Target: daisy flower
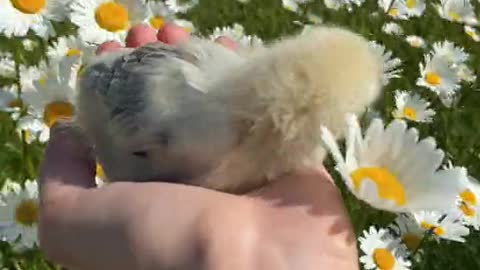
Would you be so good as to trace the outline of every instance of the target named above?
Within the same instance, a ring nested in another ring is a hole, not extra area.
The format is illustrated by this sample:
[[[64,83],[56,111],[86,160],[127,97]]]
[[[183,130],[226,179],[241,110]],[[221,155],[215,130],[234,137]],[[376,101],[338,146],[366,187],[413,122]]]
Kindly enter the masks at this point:
[[[418,130],[414,128],[407,129],[407,125],[404,121],[396,119],[385,128],[382,119],[373,119],[363,136],[355,115],[349,115],[347,119],[348,127],[346,134],[346,154],[344,158],[337,143],[328,129],[322,127],[322,140],[327,149],[331,152],[336,163],[336,167],[351,192],[358,198],[376,208],[392,212],[398,212],[402,213],[423,210],[432,210],[447,209],[455,204],[457,194],[460,188],[460,178],[466,176],[466,170],[462,168],[455,168],[438,170],[444,157],[444,152],[436,148],[436,141],[431,137],[418,141]]]
[[[405,40],[409,43],[411,47],[418,48],[423,48],[426,46],[425,42],[423,38],[415,35],[408,35],[410,36],[406,36]]]
[[[37,42],[30,39],[24,39],[22,42],[22,44],[23,48],[27,51],[33,51],[38,44]]]
[[[27,115],[19,118],[17,125],[17,132],[21,135],[23,130],[26,135],[26,144],[30,144],[36,140],[37,140],[41,143],[45,143],[49,140],[50,130],[48,126],[42,121],[39,118],[32,115]]]
[[[420,67],[421,77],[417,79],[416,84],[419,86],[425,87],[433,91],[438,94],[442,98],[451,97],[454,93],[460,87],[459,83],[459,79],[457,75],[457,71],[451,66],[446,58],[436,54],[433,57],[427,54],[425,57],[425,65],[420,62]]]
[[[387,85],[392,78],[398,78],[400,77],[399,73],[401,73],[403,69],[399,68],[402,62],[399,58],[392,58],[392,51],[386,51],[385,47],[371,40],[369,43],[371,50],[379,56],[383,58],[384,63],[383,68],[383,85]]]
[[[47,56],[49,60],[50,64],[57,64],[62,61],[72,62],[76,62],[80,63],[83,62],[87,63],[94,54],[95,47],[88,45],[81,40],[77,37],[73,36],[59,37],[56,42],[51,46],[48,47],[47,52]]]
[[[174,24],[183,28],[184,28],[184,30],[190,33],[194,33],[196,30],[196,29],[193,23],[187,20],[181,19],[174,19],[173,22]]]
[[[245,35],[243,26],[237,23],[232,26],[228,26],[220,28],[216,27],[213,32],[210,36],[210,39],[214,40],[221,36],[225,36],[231,39],[236,42],[243,47],[259,46],[259,45],[263,44],[263,41],[255,35],[249,36],[251,35]]]
[[[75,86],[77,70],[72,64],[69,68],[64,68],[59,65],[53,67],[44,79],[38,80],[34,83],[36,90],[24,93],[24,101],[33,109],[35,114],[40,114],[46,125],[50,127],[59,119],[72,117],[75,111],[74,105],[73,105],[76,92],[75,91]]]
[[[293,0],[282,0],[282,6],[286,9],[290,11],[295,12],[295,13],[299,11],[299,3],[297,1]]]
[[[360,247],[361,250],[364,255],[360,257],[360,262],[363,263],[365,269],[390,270],[403,270],[410,269],[411,263],[406,258],[407,254],[401,251],[404,248],[398,239],[395,239],[384,229],[377,230],[374,226],[371,226],[368,231],[364,231],[362,236],[359,237]]]
[[[415,252],[419,249],[421,242],[425,234],[425,232],[420,226],[412,215],[408,213],[409,214],[403,214],[399,215],[389,227],[393,231],[399,236],[402,242],[411,252]]]
[[[147,23],[153,28],[157,30],[159,30],[165,23],[166,22],[172,21],[174,18],[174,14],[163,2],[157,1],[150,1],[146,3],[146,11],[147,15],[146,18],[145,23]]]
[[[20,192],[22,188],[21,185],[15,182],[10,179],[7,179],[4,183],[3,187],[0,190],[0,194],[5,194],[11,192],[19,193]]]
[[[346,7],[348,11],[352,11],[352,9],[353,5],[360,6],[366,1],[364,0],[324,0],[325,6],[328,8],[336,10],[340,9],[342,7]]]
[[[433,44],[433,50],[432,54],[437,55],[444,58],[448,61],[448,63],[452,65],[456,65],[464,63],[468,58],[469,54],[465,52],[463,48],[455,46],[452,42],[448,41],[443,41],[445,42],[437,42]]]
[[[378,0],[378,4],[383,10],[386,13],[391,17],[395,19],[408,19],[407,13],[407,9],[405,5],[402,1],[396,0]]]
[[[436,7],[440,17],[453,22],[469,24],[470,25],[477,25],[478,23],[473,6],[471,4],[470,0],[441,0],[439,4],[433,5]]]
[[[475,81],[476,80],[476,76],[472,70],[466,65],[464,64],[462,64],[457,67],[457,75],[460,80],[465,81],[471,83]]]
[[[190,9],[197,5],[199,2],[199,0],[166,0],[165,3],[166,5],[172,12],[177,13],[185,13]]]
[[[40,62],[38,65],[34,66],[27,66],[21,65],[19,68],[19,74],[21,89],[22,92],[26,92],[31,91],[34,89],[33,83],[35,80],[39,80],[45,77],[45,75],[48,69],[47,68],[47,64],[44,62]]]
[[[18,191],[8,190],[0,195],[1,196],[3,203],[0,204],[0,234],[2,238],[11,243],[16,243],[19,239],[19,245],[28,248],[33,248],[38,244],[37,235],[37,226],[39,210],[38,193],[38,187],[36,181],[27,181],[24,188]]]
[[[70,8],[71,12],[70,17],[71,21],[79,27],[79,34],[82,40],[86,42],[98,44],[108,41],[115,40],[113,41],[123,42],[131,25],[144,21],[146,14],[145,6],[141,0],[73,0],[70,4]]]
[[[469,229],[462,224],[459,216],[455,211],[450,214],[445,214],[440,212],[426,211],[422,211],[414,213],[415,218],[420,226],[424,231],[433,235],[438,239],[443,239],[460,242],[465,242],[465,239],[463,238],[469,234]]]
[[[2,88],[4,89],[0,89],[0,111],[13,113],[15,112],[19,112],[21,108],[23,103],[21,98],[19,97],[18,92],[18,87],[15,85],[10,85]]]
[[[422,15],[425,10],[426,6],[425,0],[406,0],[404,1],[400,1],[398,2],[402,2],[405,7],[405,10],[408,16],[411,17],[418,17]]]
[[[430,105],[430,103],[423,99],[417,94],[410,94],[405,91],[396,91],[395,96],[396,110],[392,113],[395,118],[402,118],[417,122],[431,122],[432,118],[435,114],[434,110],[428,108]]]
[[[474,227],[475,231],[480,229],[480,185],[476,179],[471,177],[463,179],[465,187],[458,195],[458,200],[457,205],[460,212],[462,213],[463,223],[470,226]]]
[[[53,27],[49,20],[60,21],[64,19],[66,13],[64,0],[41,0],[37,1],[21,0],[0,0],[0,33],[1,33],[8,37],[17,36],[25,36],[29,30],[33,30],[40,37],[47,38],[55,34]]]
[[[465,33],[472,39],[477,42],[479,42],[480,40],[480,36],[478,34],[476,29],[468,25],[465,25],[464,28]]]
[[[384,25],[382,28],[383,32],[387,33],[385,34],[396,35],[401,35],[403,34],[403,30],[399,24],[392,22],[390,22],[385,24]]]
[[[15,62],[11,55],[10,54],[6,54],[1,56],[0,57],[0,76],[10,78],[16,78]]]

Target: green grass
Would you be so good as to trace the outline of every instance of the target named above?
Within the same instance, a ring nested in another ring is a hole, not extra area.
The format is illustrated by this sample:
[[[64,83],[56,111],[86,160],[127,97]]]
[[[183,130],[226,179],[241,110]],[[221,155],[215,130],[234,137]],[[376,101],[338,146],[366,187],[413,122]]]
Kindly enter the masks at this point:
[[[216,27],[238,23],[242,24],[248,34],[255,34],[266,40],[273,40],[279,37],[297,32],[302,28],[293,21],[307,22],[306,11],[310,11],[322,17],[326,23],[344,26],[384,45],[403,61],[403,72],[401,78],[395,79],[385,88],[385,96],[374,106],[379,110],[386,121],[391,120],[391,113],[394,107],[393,90],[400,89],[417,92],[430,101],[437,113],[432,124],[411,124],[419,129],[421,137],[433,136],[454,164],[467,167],[471,175],[480,178],[480,100],[479,81],[463,85],[460,94],[461,98],[454,108],[445,108],[435,95],[427,89],[416,87],[414,82],[419,75],[419,64],[427,50],[412,48],[401,38],[384,34],[380,29],[386,21],[390,21],[377,6],[376,1],[369,0],[360,8],[356,8],[352,14],[344,10],[335,11],[324,8],[323,1],[317,0],[303,7],[305,14],[295,14],[282,8],[280,0],[253,0],[248,4],[242,4],[234,0],[200,0],[200,5],[191,10],[185,17],[193,22],[201,33],[208,34]],[[38,144],[26,145],[15,131],[15,122],[6,114],[0,114],[0,186],[8,177],[19,182],[34,178],[42,157],[43,145]],[[480,61],[480,46],[464,34],[462,25],[449,22],[441,19],[430,4],[422,17],[405,21],[397,21],[408,35],[418,35],[423,37],[429,45],[437,41],[449,40],[465,48],[471,56],[467,64],[479,75]],[[413,269],[458,269],[463,270],[480,269],[480,234],[472,233],[465,244],[442,241],[438,243],[431,241],[425,243],[422,263]],[[338,182],[341,188],[357,234],[372,224],[386,225],[393,219],[392,215],[371,209],[347,193],[342,183]],[[40,252],[34,251],[23,254],[15,254],[7,244],[0,244],[0,259],[6,269],[54,269],[52,265],[43,260]],[[32,64],[44,57],[44,52],[47,42],[33,37],[40,45],[31,53],[27,53],[22,47],[20,39],[7,39],[0,37],[0,50],[13,52],[18,63]],[[61,34],[73,33],[74,29],[69,23],[55,25]],[[472,1],[478,13],[480,9],[478,1]],[[13,82],[0,78],[0,85]],[[331,162],[327,161],[331,172]],[[379,13],[375,16],[371,16],[375,12]]]

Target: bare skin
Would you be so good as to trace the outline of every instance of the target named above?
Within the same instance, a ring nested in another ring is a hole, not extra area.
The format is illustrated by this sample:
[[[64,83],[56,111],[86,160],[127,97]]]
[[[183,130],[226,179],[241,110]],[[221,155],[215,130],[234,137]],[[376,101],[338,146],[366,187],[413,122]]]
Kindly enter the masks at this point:
[[[113,183],[99,189],[95,188],[94,177],[95,165],[90,148],[73,130],[56,125],[53,129],[40,175],[40,207],[39,229],[40,245],[48,258],[69,268],[86,270],[103,269],[178,269],[281,270],[337,269],[342,270],[358,269],[355,239],[339,193],[325,170],[310,171],[284,177],[253,193],[243,196],[236,196],[196,187],[165,183]]]

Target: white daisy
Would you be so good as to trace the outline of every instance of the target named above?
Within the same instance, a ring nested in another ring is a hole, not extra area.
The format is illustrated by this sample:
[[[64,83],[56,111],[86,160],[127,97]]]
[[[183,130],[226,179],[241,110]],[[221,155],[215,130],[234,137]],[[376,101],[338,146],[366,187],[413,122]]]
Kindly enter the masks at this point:
[[[20,192],[22,188],[21,185],[15,182],[10,179],[7,179],[4,184],[2,188],[0,190],[0,194],[5,194],[11,192],[19,193]]]
[[[465,242],[465,239],[463,238],[469,234],[469,229],[462,224],[460,217],[457,212],[453,212],[449,214],[445,214],[440,212],[426,211],[422,211],[414,213],[415,218],[420,226],[424,231],[434,235],[438,240],[439,238],[443,239],[460,242]]]
[[[55,34],[53,27],[49,20],[54,20],[59,21],[65,19],[65,0],[42,0],[38,1],[18,0],[0,0],[0,33],[3,33],[6,37],[19,36],[25,36],[29,30],[33,30],[40,37],[47,38]]]
[[[465,187],[458,195],[458,200],[457,205],[460,212],[462,213],[463,223],[469,226],[473,226],[475,230],[480,230],[480,185],[477,180],[472,177],[463,179]]]
[[[403,1],[395,0],[378,0],[378,4],[383,10],[386,13],[391,17],[395,19],[408,19],[407,10],[407,9]]]
[[[421,77],[417,79],[416,84],[420,86],[426,87],[438,94],[442,98],[451,97],[460,86],[459,84],[459,79],[457,75],[457,71],[451,66],[446,58],[439,55],[434,55],[433,57],[427,54],[425,57],[425,65],[420,62],[420,67]]]
[[[368,231],[364,231],[362,236],[360,238],[359,236],[360,248],[364,255],[360,257],[360,262],[364,264],[364,269],[391,270],[403,270],[410,269],[411,264],[406,257],[408,255],[403,252],[404,248],[399,239],[394,239],[392,235],[389,234],[387,230],[383,229],[378,230],[373,226],[371,226]]]
[[[38,46],[38,42],[34,41],[30,39],[24,39],[22,42],[23,48],[27,51],[32,51]]]
[[[470,0],[441,0],[439,4],[434,4],[440,16],[445,19],[453,22],[469,24],[470,25],[477,25],[478,23],[473,6],[471,4]]]
[[[410,45],[411,46],[415,48],[424,48],[426,45],[424,40],[422,37],[414,35],[410,35],[405,37],[406,43],[407,41]]]
[[[468,25],[465,25],[464,28],[465,33],[471,38],[475,41],[478,42],[480,41],[480,37],[476,29]]]
[[[264,43],[261,39],[254,35],[250,36],[251,35],[245,35],[243,26],[237,23],[232,26],[228,26],[220,28],[216,27],[213,32],[210,36],[210,39],[214,40],[221,36],[225,36],[231,39],[236,42],[243,47],[259,46]]]
[[[431,122],[432,118],[435,114],[434,110],[428,108],[431,104],[417,94],[410,94],[405,91],[396,91],[395,96],[396,109],[392,113],[395,118],[402,118],[417,122]]]
[[[146,5],[146,10],[147,16],[145,22],[146,23],[147,23],[152,27],[157,30],[161,28],[165,23],[166,22],[172,21],[174,18],[174,14],[163,2],[157,1],[149,1]]]
[[[443,41],[445,42],[437,42],[433,44],[433,50],[432,54],[437,55],[441,57],[443,57],[447,60],[449,64],[454,65],[462,64],[463,63],[468,59],[469,55],[469,54],[464,51],[464,48],[455,46],[452,42],[448,41]]]
[[[37,140],[41,143],[44,143],[48,141],[50,136],[50,130],[48,126],[42,121],[39,118],[32,115],[27,115],[19,118],[17,125],[17,132],[20,134],[25,131],[26,139],[26,143],[29,144]]]
[[[384,74],[383,77],[383,85],[387,85],[391,78],[398,78],[400,77],[399,73],[401,73],[403,69],[399,68],[402,63],[402,61],[398,58],[393,58],[392,56],[392,52],[390,51],[386,51],[385,47],[373,41],[369,41],[370,49],[379,56],[383,58],[384,62],[383,69]]]
[[[422,240],[425,235],[425,232],[416,221],[414,217],[410,213],[404,214],[399,215],[389,227],[391,229],[398,235],[402,242],[411,252],[416,252],[420,247]]]
[[[174,24],[183,28],[184,28],[184,30],[190,33],[194,33],[196,30],[196,29],[193,23],[187,20],[181,19],[174,19],[173,22]]]
[[[185,13],[189,10],[195,6],[199,3],[199,0],[166,0],[165,3],[166,5],[172,12],[177,13]]]
[[[94,53],[95,47],[85,43],[77,37],[73,36],[59,37],[56,42],[49,46],[47,50],[47,56],[49,60],[50,64],[57,64],[62,61],[71,62],[86,63],[93,57]]]
[[[299,3],[297,1],[293,0],[282,0],[282,6],[286,9],[293,12],[298,12],[299,10]]]
[[[33,109],[35,114],[40,114],[46,125],[50,127],[60,118],[68,118],[72,117],[75,111],[74,105],[75,94],[76,96],[75,85],[77,74],[77,69],[72,64],[69,69],[59,65],[53,66],[46,77],[36,81],[34,83],[36,90],[24,93],[23,100]]]
[[[406,0],[404,1],[399,1],[402,2],[404,4],[406,12],[409,17],[418,17],[422,15],[425,10],[426,6],[425,0]]]
[[[337,10],[343,7],[344,7],[348,8],[346,9],[351,12],[353,10],[353,6],[355,5],[359,7],[360,6],[366,1],[364,0],[324,0],[324,3],[326,7],[332,9]]]
[[[19,74],[21,89],[22,92],[26,92],[34,90],[33,81],[38,80],[44,77],[48,70],[47,65],[45,62],[40,62],[38,65],[34,66],[27,66],[21,65],[19,68]]]
[[[342,176],[347,186],[355,196],[376,208],[394,212],[411,212],[417,210],[431,210],[446,209],[453,206],[456,201],[456,196],[461,187],[459,178],[465,177],[467,171],[463,168],[455,168],[438,170],[444,157],[444,152],[436,147],[436,141],[431,137],[418,141],[418,130],[414,128],[408,129],[405,121],[395,119],[385,129],[382,119],[373,120],[363,136],[355,115],[349,115],[347,119],[348,127],[346,134],[346,153],[344,158],[333,136],[326,128],[322,126],[322,140],[331,153],[336,162],[336,168]]]
[[[403,30],[401,26],[396,23],[392,22],[391,22],[384,24],[384,26],[382,28],[383,32],[387,33],[385,34],[396,35],[401,35],[403,34]]]
[[[3,202],[0,206],[0,234],[2,238],[11,243],[19,242],[18,244],[27,248],[33,248],[38,244],[37,233],[37,226],[39,210],[38,193],[38,187],[36,181],[27,181],[24,188],[19,191],[8,190],[4,193],[0,194]]]
[[[471,83],[476,81],[476,76],[472,70],[465,64],[460,64],[457,68],[457,75],[460,80],[465,81]]]
[[[0,89],[0,111],[13,113],[14,112],[19,112],[22,106],[22,101],[18,94],[18,87],[15,85],[9,85],[11,86],[7,86]]]
[[[79,32],[80,37],[86,42],[98,44],[112,40],[120,42],[124,41],[130,27],[134,24],[144,21],[146,17],[146,9],[141,0],[73,0],[70,4],[71,13],[70,18],[73,23],[80,27]]]
[[[15,62],[13,58],[10,54],[6,54],[2,56],[0,56],[0,76],[10,78],[16,78]]]

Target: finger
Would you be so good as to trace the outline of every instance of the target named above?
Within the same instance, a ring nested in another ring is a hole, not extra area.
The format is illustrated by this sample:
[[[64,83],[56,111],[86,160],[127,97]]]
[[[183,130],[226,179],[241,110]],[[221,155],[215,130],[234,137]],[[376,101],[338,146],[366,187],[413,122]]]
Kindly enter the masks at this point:
[[[157,37],[157,31],[156,31],[151,27],[145,24],[140,24],[134,26],[130,29],[126,38],[126,46],[130,48],[133,48],[140,47],[147,44],[151,43],[158,42]]]
[[[98,47],[95,53],[96,55],[100,55],[107,52],[111,52],[119,50],[124,47],[118,42],[116,41],[107,41],[109,42],[105,42],[98,46]]]
[[[215,42],[220,44],[225,47],[234,51],[236,51],[239,47],[239,45],[233,40],[225,36],[221,36],[217,38],[216,37]]]
[[[183,28],[172,23],[167,23],[158,31],[157,38],[158,40],[167,44],[172,45],[176,45],[185,41],[189,39],[190,38],[190,34]]]
[[[68,122],[58,121],[51,129],[51,137],[45,152],[44,158],[39,175],[40,197],[49,197],[50,195],[59,193],[67,187],[81,189],[95,187],[95,161],[93,152],[93,148],[89,145],[87,140],[77,127]]]

